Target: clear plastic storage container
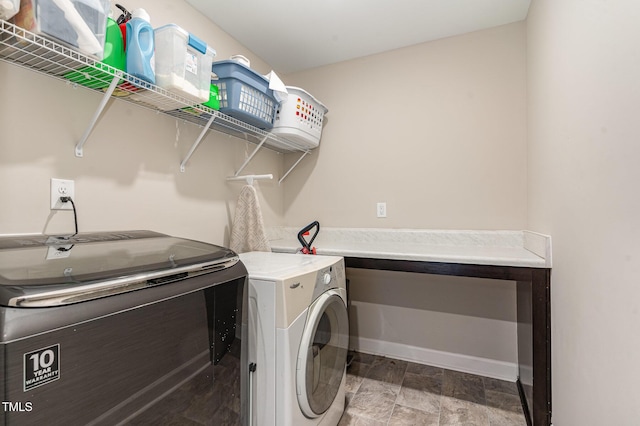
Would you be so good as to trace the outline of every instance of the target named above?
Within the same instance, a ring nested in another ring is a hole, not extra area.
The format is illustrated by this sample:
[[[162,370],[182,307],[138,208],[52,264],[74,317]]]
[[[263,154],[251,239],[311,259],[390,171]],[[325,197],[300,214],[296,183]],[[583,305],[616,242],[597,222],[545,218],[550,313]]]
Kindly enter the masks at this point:
[[[108,14],[110,10],[110,0],[22,0],[19,12],[11,19],[14,24],[27,30],[56,40],[64,43],[84,54],[91,56],[99,60],[103,59]]]
[[[210,97],[211,73],[212,62],[216,52],[204,42],[175,24],[170,24],[155,29],[155,61],[156,85],[185,98],[193,101],[197,104],[209,101]]]
[[[125,55],[122,34],[118,25],[112,18],[108,18],[106,38],[104,49],[104,56],[102,63],[111,67],[117,70],[125,70]],[[87,66],[65,74],[63,77],[77,83],[95,89],[102,89],[108,87],[112,80],[114,71],[97,64],[92,66]]]

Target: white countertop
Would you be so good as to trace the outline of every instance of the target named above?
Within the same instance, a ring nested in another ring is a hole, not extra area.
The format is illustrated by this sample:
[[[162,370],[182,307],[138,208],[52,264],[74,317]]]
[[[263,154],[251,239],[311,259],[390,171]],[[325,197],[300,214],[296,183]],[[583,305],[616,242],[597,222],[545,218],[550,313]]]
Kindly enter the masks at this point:
[[[317,254],[383,259],[471,264],[544,268],[551,268],[551,240],[549,236],[528,231],[499,231],[396,229],[372,228],[322,228],[312,245],[317,248]],[[276,227],[266,229],[273,252],[295,253],[302,246],[297,239],[298,228],[288,227]],[[309,242],[310,236],[305,238]]]

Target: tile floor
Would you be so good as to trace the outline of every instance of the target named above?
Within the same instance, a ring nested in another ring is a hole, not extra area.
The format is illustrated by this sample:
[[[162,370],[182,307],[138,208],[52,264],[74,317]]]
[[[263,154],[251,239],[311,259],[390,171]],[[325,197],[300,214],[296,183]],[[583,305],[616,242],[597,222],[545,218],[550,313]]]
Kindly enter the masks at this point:
[[[527,426],[515,383],[424,365],[377,356],[358,353],[354,353],[354,358],[347,372],[347,404],[339,426],[355,425],[360,426],[405,425],[446,426]]]

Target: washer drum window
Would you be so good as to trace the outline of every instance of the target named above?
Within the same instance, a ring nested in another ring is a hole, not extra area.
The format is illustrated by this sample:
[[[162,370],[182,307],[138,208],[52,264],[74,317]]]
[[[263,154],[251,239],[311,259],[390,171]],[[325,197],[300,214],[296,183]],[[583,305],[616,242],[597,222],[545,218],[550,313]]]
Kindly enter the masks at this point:
[[[300,347],[297,370],[297,380],[298,400],[303,413],[310,418],[318,417],[328,410],[334,401],[339,389],[345,370],[349,336],[347,307],[337,291],[329,290],[321,295],[309,308],[309,312]]]

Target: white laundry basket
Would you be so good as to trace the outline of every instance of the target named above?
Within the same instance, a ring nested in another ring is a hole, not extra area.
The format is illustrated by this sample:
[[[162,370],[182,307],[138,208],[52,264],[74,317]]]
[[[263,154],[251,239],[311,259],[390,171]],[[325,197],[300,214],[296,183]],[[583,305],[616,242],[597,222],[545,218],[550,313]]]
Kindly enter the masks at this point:
[[[283,101],[276,113],[275,123],[272,132],[282,136],[309,149],[316,148],[319,144],[321,136],[324,116],[328,112],[328,108],[306,91],[298,87],[286,86],[289,95],[287,100]]]

